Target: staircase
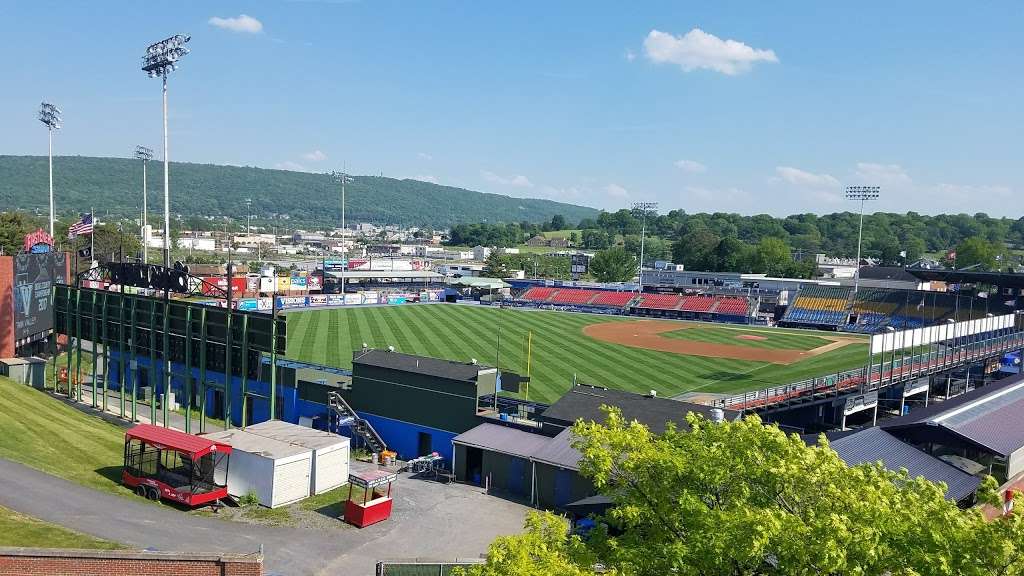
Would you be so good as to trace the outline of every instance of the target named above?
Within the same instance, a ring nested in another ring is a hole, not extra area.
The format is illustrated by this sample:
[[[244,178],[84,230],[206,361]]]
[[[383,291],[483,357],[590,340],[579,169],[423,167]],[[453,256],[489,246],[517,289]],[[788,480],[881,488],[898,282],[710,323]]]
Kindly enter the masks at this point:
[[[331,410],[332,429],[336,432],[339,427],[350,426],[354,434],[362,438],[370,451],[378,454],[387,449],[386,444],[370,423],[356,413],[338,393],[333,391],[328,393],[328,405]]]

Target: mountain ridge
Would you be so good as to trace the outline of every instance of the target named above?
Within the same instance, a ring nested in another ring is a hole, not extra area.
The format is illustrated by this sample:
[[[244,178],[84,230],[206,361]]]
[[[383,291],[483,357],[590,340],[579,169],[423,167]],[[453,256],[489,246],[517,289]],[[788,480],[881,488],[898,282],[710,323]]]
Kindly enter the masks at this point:
[[[323,226],[340,224],[340,188],[328,175],[257,167],[171,162],[171,212],[186,217],[226,216],[244,220],[246,213],[245,198],[251,198],[254,223],[269,220],[287,221],[289,225]],[[598,216],[600,210],[544,199],[514,197],[414,180],[375,176],[354,176],[346,191],[346,218],[348,222],[446,227],[460,223],[543,222],[560,213],[570,222]],[[95,210],[100,214],[132,217],[141,211],[142,168],[138,160],[112,157],[54,156],[54,193],[58,214]],[[48,210],[46,156],[0,155],[0,206],[28,210]],[[151,213],[162,211],[163,162],[152,160],[147,169],[148,206]]]

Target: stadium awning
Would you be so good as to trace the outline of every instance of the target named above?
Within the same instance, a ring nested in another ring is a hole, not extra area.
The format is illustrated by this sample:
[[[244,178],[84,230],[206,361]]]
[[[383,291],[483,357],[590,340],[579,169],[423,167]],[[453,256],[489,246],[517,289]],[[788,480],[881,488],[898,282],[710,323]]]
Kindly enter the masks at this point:
[[[480,289],[491,290],[503,289],[512,286],[500,279],[495,278],[475,277],[460,277],[462,278],[452,279],[448,283]]]

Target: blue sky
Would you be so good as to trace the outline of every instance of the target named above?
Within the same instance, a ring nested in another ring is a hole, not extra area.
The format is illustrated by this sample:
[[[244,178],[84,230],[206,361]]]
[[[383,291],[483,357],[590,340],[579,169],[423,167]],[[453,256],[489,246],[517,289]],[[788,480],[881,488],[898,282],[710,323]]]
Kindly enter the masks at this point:
[[[190,53],[170,79],[172,160],[321,171],[347,167],[351,173],[413,178],[508,195],[549,198],[614,210],[636,201],[659,201],[661,209],[755,213],[831,212],[851,207],[842,198],[843,185],[880,184],[883,197],[873,207],[884,211],[963,212],[1020,217],[1024,211],[1020,136],[1024,131],[1024,3],[880,2],[834,3],[820,2],[397,2],[308,0],[287,2],[5,2],[0,5],[0,154],[46,154],[45,130],[33,116],[41,98],[61,106],[66,121],[54,144],[57,154],[128,156],[137,143],[160,151],[160,83],[137,69],[145,45],[175,33],[191,33]]]

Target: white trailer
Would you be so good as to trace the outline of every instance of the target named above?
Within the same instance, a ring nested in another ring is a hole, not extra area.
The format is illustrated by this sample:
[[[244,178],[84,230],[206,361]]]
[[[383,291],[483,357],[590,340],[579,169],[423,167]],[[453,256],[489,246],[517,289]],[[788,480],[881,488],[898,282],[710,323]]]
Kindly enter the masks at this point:
[[[210,433],[203,436],[232,446],[232,455],[227,470],[226,482],[229,494],[236,497],[243,497],[251,491],[255,492],[261,505],[274,508],[301,500],[309,496],[312,467],[312,451],[299,445],[287,443],[239,429],[231,429],[225,431]],[[224,482],[225,470],[218,468],[214,474],[218,482]]]
[[[343,485],[348,482],[349,471],[350,439],[336,434],[278,420],[270,420],[246,427],[247,432],[306,448],[312,450],[312,474],[310,480],[310,494],[320,494]]]

